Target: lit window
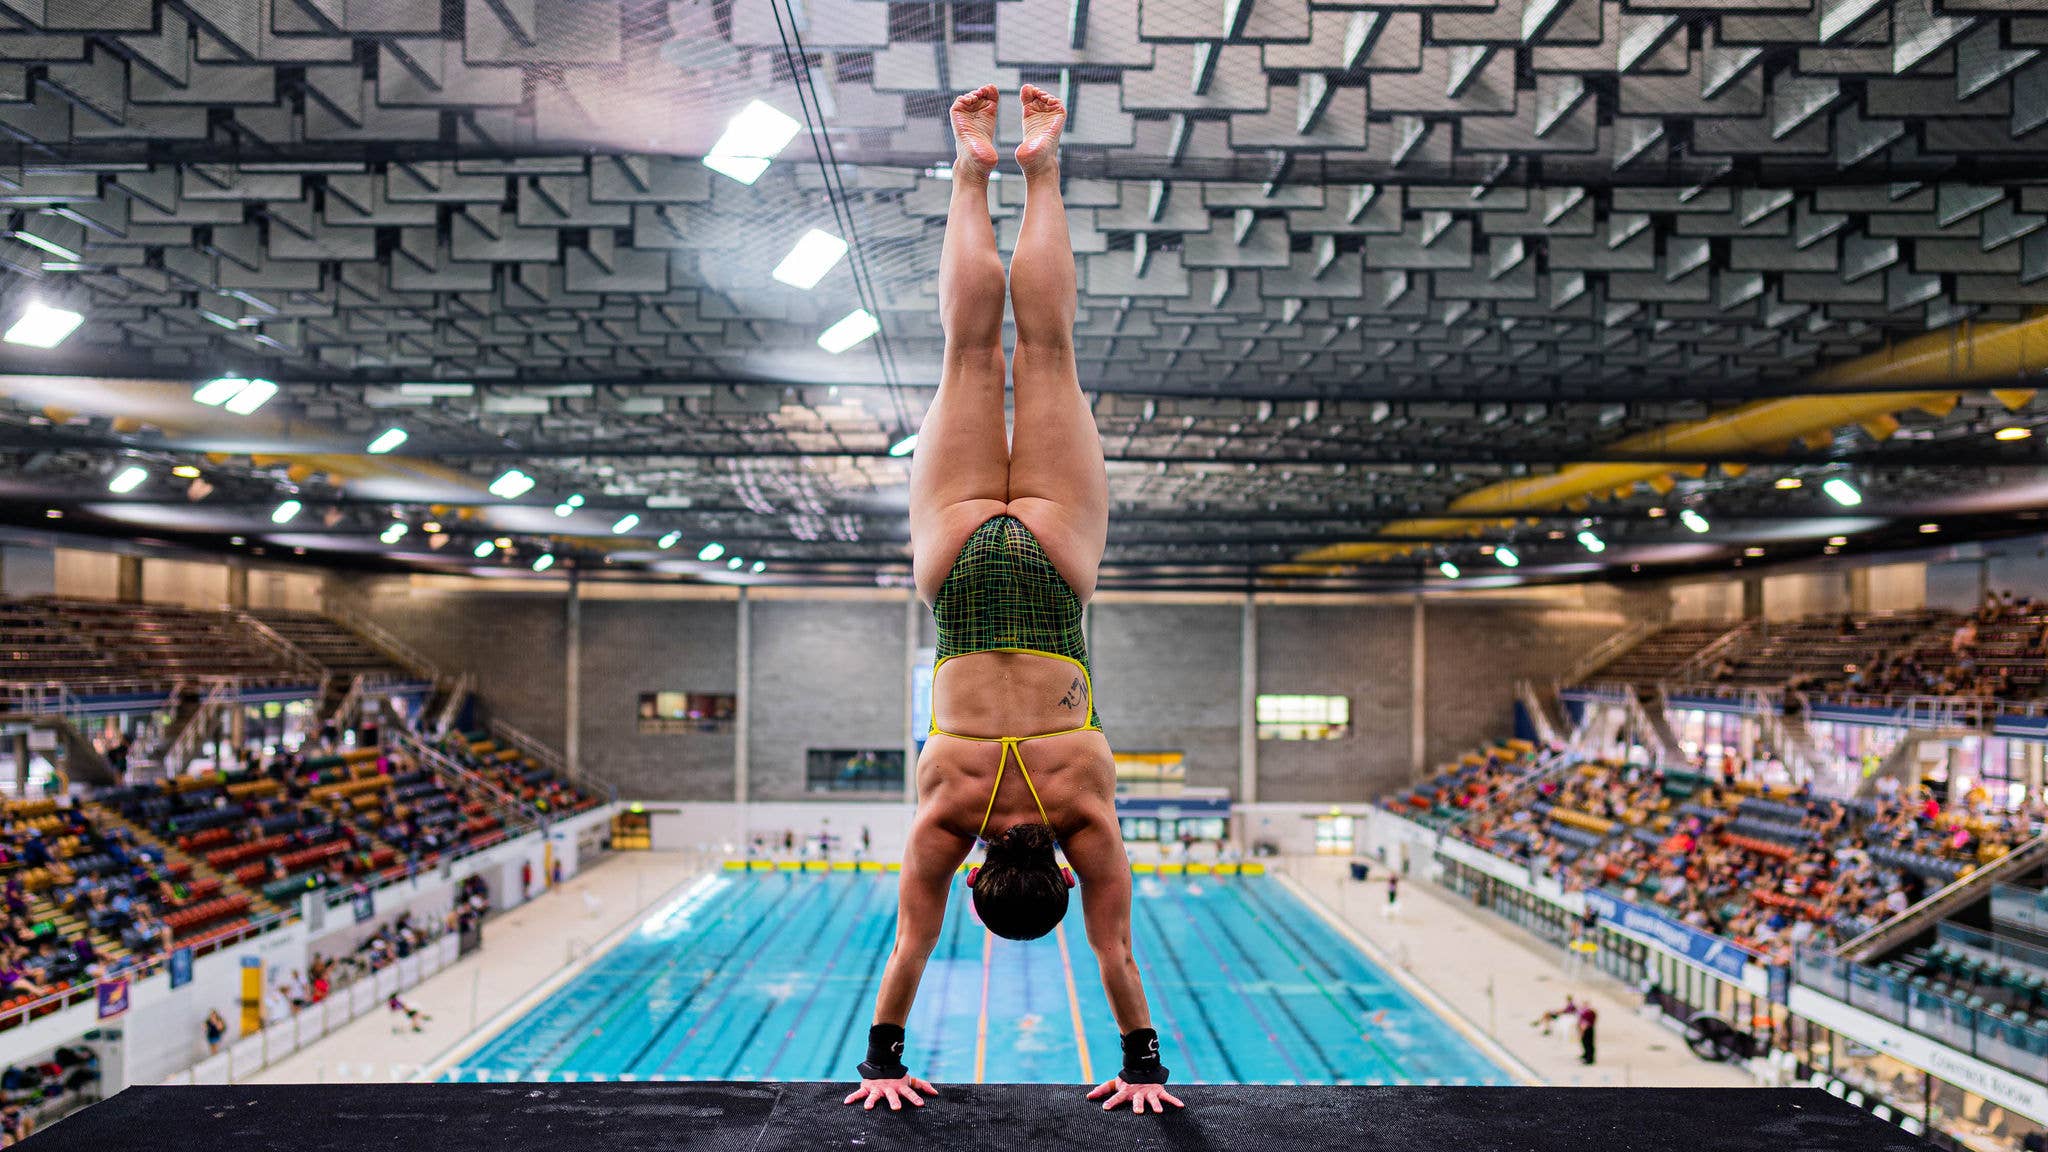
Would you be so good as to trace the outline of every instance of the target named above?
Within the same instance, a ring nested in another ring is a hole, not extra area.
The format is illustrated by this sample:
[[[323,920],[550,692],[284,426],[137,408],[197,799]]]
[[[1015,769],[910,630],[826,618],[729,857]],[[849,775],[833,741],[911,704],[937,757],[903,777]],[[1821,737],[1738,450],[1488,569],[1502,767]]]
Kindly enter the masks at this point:
[[[1350,735],[1350,702],[1348,696],[1260,694],[1256,699],[1255,710],[1258,739],[1299,741],[1344,739]]]

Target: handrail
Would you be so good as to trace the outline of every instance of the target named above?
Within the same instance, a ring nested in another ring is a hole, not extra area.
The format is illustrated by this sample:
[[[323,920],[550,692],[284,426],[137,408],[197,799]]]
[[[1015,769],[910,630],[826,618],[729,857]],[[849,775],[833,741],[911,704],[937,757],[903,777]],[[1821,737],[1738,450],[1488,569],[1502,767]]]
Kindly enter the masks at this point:
[[[424,674],[426,678],[438,682],[443,678],[443,674],[435,664],[414,648],[380,625],[359,614],[343,609],[333,609],[329,614],[335,622],[354,632],[389,658],[418,674]]]
[[[1663,627],[1666,622],[1655,620],[1641,620],[1607,637],[1573,663],[1559,679],[1564,684],[1575,684],[1585,679],[1613,659]]]
[[[1931,921],[1939,921],[1955,903],[1955,898],[1974,886],[1984,885],[1987,893],[2002,878],[2035,866],[2048,859],[2048,836],[2037,836],[2021,844],[1991,863],[1968,873],[1924,897],[1912,906],[1834,949],[1832,955],[1858,963],[1870,963],[1895,940],[1927,930]]]
[[[458,762],[411,731],[399,730],[392,736],[430,770],[454,778],[462,790],[480,792],[488,801],[505,810],[506,814],[532,827],[541,827],[547,822],[544,814],[528,803]]]
[[[330,714],[322,720],[338,730],[345,726],[345,721],[355,712],[360,709],[362,699],[365,693],[365,676],[358,674],[350,678],[350,687]]]
[[[448,682],[446,695],[439,715],[435,719],[432,730],[438,735],[449,731],[467,698],[474,690],[474,678],[469,672],[463,672]]]
[[[182,772],[192,750],[188,745],[194,744],[206,727],[212,714],[234,696],[233,679],[211,679],[209,691],[198,702],[193,713],[170,743],[161,749],[155,757],[165,768],[168,774],[176,775]]]
[[[230,614],[260,641],[277,653],[286,657],[296,673],[314,676],[323,681],[332,674],[330,670],[259,618],[245,609],[236,609]]]
[[[488,729],[492,736],[508,744],[534,760],[563,781],[587,792],[601,793],[606,803],[618,801],[620,791],[616,784],[605,777],[580,767],[572,774],[568,769],[564,757],[526,732],[507,722],[494,717],[489,722]]]
[[[1701,675],[1703,670],[1712,662],[1720,660],[1728,651],[1760,629],[1761,622],[1754,619],[1741,621],[1723,632],[1666,675],[1664,679],[1671,682],[1685,682]]]

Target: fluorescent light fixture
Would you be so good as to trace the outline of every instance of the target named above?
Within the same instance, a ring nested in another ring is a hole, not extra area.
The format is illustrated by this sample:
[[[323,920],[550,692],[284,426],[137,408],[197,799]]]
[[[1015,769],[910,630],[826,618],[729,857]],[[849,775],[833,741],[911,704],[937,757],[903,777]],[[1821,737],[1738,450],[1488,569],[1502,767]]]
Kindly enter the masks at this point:
[[[1765,549],[1758,546],[1745,547],[1744,553],[1745,557],[1754,558],[1765,556]]]
[[[11,233],[14,239],[56,257],[61,261],[76,262],[81,258],[80,253],[30,231],[18,230]]]
[[[1919,525],[1918,531],[1923,534],[1933,534],[1940,532],[1940,524],[1931,522]]]
[[[134,490],[148,479],[149,475],[147,470],[139,466],[132,465],[123,469],[110,480],[108,486],[110,491],[119,494],[125,494]]]
[[[1665,508],[1660,507],[1652,507],[1648,509],[1647,515],[1651,518],[1661,518],[1667,515]]]
[[[82,314],[65,309],[52,307],[39,302],[31,302],[3,337],[7,342],[44,349],[53,348],[62,343],[83,321]]]
[[[575,507],[565,502],[555,506],[554,513],[557,517],[565,518],[572,515],[575,511]]]
[[[802,127],[797,121],[762,101],[756,100],[751,102],[728,122],[726,129],[702,161],[705,166],[745,185],[753,184]]]
[[[844,258],[849,246],[843,239],[814,227],[804,234],[771,274],[775,280],[803,290],[811,289]]]
[[[442,525],[436,521],[428,521],[422,525],[422,530],[429,534],[437,534],[442,532]]]
[[[1507,546],[1503,545],[1496,547],[1493,555],[1497,562],[1506,567],[1513,568],[1519,566],[1520,560],[1517,554]]]
[[[1605,551],[1607,546],[1599,536],[1590,530],[1582,530],[1577,535],[1577,540],[1587,551],[1598,554]]]
[[[640,517],[633,513],[629,513],[616,521],[611,528],[611,533],[622,535],[630,532],[640,524]]]
[[[534,479],[516,468],[507,471],[492,482],[487,489],[490,493],[504,499],[510,500],[515,499],[531,490],[536,485]]]
[[[879,330],[879,324],[875,317],[864,309],[857,309],[830,327],[818,337],[817,343],[822,349],[835,354],[842,353],[875,335]]]
[[[496,544],[489,540],[483,540],[478,543],[473,550],[473,555],[480,559],[488,558],[493,552]]]
[[[543,553],[532,562],[532,570],[536,572],[544,572],[553,566],[555,559],[551,553]]]
[[[698,560],[705,562],[715,561],[724,555],[725,550],[722,544],[712,541],[701,548],[697,555]]]
[[[402,522],[393,522],[380,535],[380,539],[387,544],[394,544],[408,533],[410,527]]]
[[[680,541],[682,534],[678,531],[671,531],[660,538],[656,545],[661,549],[666,550],[671,549]]]
[[[1774,484],[1775,488],[1781,490],[1795,490],[1803,487],[1803,479],[1796,476],[1785,476],[1777,479]]]
[[[1461,571],[1457,565],[1449,560],[1443,560],[1438,566],[1440,573],[1447,579],[1455,580],[1460,577]]]
[[[474,393],[474,384],[465,382],[403,382],[398,387],[399,393],[405,397],[434,398],[468,397]]]
[[[1827,542],[1829,546],[1834,547],[1846,546],[1849,542],[1847,536],[1834,536],[1829,538]]]
[[[408,438],[408,433],[401,428],[393,427],[384,431],[369,443],[366,450],[369,454],[388,454],[404,444]]]
[[[287,499],[276,508],[271,515],[272,522],[278,524],[288,523],[298,515],[302,509],[302,503],[296,499]]]
[[[900,440],[890,447],[889,452],[890,457],[901,457],[911,454],[916,447],[919,437],[918,433],[913,433]]]
[[[749,571],[753,574],[760,574],[766,570],[767,566],[766,561],[756,560],[750,567]]]
[[[1859,491],[1848,481],[1839,477],[1827,479],[1822,486],[1824,492],[1838,504],[1847,507],[1852,507],[1862,503],[1863,498]]]
[[[223,377],[213,379],[202,384],[194,392],[192,396],[193,401],[208,406],[219,406],[240,393],[250,384],[247,378]]]
[[[581,508],[585,503],[585,498],[579,493],[573,493],[563,502],[574,508]]]
[[[2015,441],[2027,439],[2032,435],[2032,429],[2024,426],[2007,426],[1997,429],[1993,434],[1995,439],[2002,441]]]
[[[195,479],[201,477],[201,470],[196,466],[187,464],[175,466],[172,470],[172,476],[183,479]]]
[[[1697,534],[1706,534],[1710,529],[1710,524],[1701,514],[1689,507],[1680,511],[1679,518],[1682,524],[1691,531]]]
[[[734,556],[728,560],[727,565],[728,569],[733,570],[737,570],[745,563],[742,557]]]
[[[278,385],[268,380],[259,378],[248,380],[245,386],[223,404],[224,410],[240,415],[250,415],[260,408],[278,392]]]

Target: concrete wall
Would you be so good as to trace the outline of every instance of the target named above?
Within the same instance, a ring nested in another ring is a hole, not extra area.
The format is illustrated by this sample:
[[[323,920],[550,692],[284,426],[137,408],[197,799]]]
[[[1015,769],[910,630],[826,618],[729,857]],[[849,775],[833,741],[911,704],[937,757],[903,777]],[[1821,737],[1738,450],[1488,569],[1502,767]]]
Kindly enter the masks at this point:
[[[1427,764],[1441,763],[1485,743],[1501,739],[1513,733],[1513,686],[1517,680],[1550,681],[1564,674],[1578,658],[1627,625],[1632,605],[1619,601],[1610,605],[1433,601],[1425,609],[1427,658],[1425,681],[1425,754]]]
[[[1142,603],[1104,597],[1091,606],[1091,664],[1097,688],[1097,709],[1113,747],[1127,752],[1179,751],[1185,754],[1187,784],[1236,790],[1238,780],[1242,610],[1239,602]]]
[[[641,734],[635,713],[641,693],[660,691],[735,694],[737,622],[734,600],[632,600],[586,599],[581,602],[580,689],[580,762],[620,788],[623,795],[655,800],[731,797],[736,737],[734,733]]]
[[[902,599],[755,599],[751,604],[751,675],[749,704],[749,799],[761,802],[805,798],[805,753],[810,748],[893,749],[903,748],[908,704],[905,665],[907,615]]]
[[[1259,800],[1267,802],[1357,801],[1379,796],[1408,781],[1411,773],[1411,732],[1413,701],[1413,606],[1407,603],[1367,603],[1315,606],[1298,603],[1262,603],[1257,610],[1259,693],[1345,695],[1351,699],[1352,737],[1336,741],[1261,741],[1257,751]]]

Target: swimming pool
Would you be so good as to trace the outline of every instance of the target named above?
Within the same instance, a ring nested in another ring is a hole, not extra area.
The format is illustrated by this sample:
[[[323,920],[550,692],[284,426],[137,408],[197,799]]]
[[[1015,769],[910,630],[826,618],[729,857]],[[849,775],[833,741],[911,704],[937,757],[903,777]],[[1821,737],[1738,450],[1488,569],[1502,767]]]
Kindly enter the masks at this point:
[[[450,1080],[712,1079],[775,1080],[847,1079],[863,1055],[873,998],[894,930],[896,877],[889,873],[725,874],[705,878],[652,914],[571,981],[458,1063]],[[1133,905],[1134,945],[1174,1082],[1505,1084],[1512,1079],[1270,877],[1139,877]],[[1097,1082],[1113,1075],[1119,1061],[1114,1026],[1077,910],[1054,936],[1025,944],[996,938],[976,924],[967,900],[953,899],[908,1027],[908,1066],[935,1082]]]

